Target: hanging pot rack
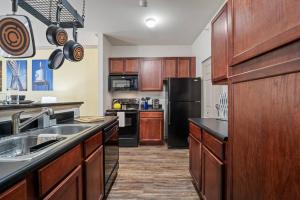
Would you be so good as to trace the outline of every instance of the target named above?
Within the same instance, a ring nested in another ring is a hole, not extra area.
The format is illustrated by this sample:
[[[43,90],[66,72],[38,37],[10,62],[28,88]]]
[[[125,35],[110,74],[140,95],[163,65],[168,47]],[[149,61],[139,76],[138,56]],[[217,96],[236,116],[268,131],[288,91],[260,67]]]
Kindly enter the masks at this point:
[[[83,7],[82,12],[80,15],[78,12],[68,1],[69,0],[18,0],[18,5],[36,18],[43,23],[48,26],[52,24],[56,24],[57,22],[56,18],[58,10],[57,7],[59,6],[61,7],[60,16],[60,24],[59,22],[60,27],[65,28],[82,28],[84,27],[85,9],[85,0],[83,0]]]

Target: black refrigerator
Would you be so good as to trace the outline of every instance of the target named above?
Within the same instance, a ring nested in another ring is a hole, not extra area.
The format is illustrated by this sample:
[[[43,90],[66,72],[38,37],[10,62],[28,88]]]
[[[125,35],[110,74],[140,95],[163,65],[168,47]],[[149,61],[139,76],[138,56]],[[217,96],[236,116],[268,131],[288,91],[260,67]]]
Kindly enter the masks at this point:
[[[171,78],[166,81],[166,110],[166,122],[165,127],[167,143],[168,143],[168,148],[188,148],[189,123],[188,120],[190,118],[196,118],[201,117],[201,78]]]

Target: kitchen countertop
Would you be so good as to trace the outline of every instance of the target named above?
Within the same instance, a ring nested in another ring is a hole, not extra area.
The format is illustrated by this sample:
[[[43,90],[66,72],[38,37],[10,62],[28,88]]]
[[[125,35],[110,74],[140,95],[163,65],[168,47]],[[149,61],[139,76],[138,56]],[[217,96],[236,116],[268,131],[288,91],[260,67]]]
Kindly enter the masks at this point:
[[[161,109],[156,109],[150,108],[146,110],[144,109],[140,109],[139,112],[164,112],[164,110],[160,108]]]
[[[38,103],[22,104],[0,104],[0,110],[7,110],[16,109],[31,108],[48,107],[52,106],[56,106],[71,105],[83,104],[85,102],[59,102],[55,103]]]
[[[29,173],[43,166],[53,160],[82,142],[100,130],[105,126],[111,123],[117,119],[117,117],[111,116],[107,116],[104,121],[99,122],[95,123],[89,123],[93,126],[83,132],[79,135],[61,144],[55,148],[50,150],[45,153],[30,160],[13,162],[6,162],[8,161],[2,162],[0,160],[0,193],[19,181],[23,179]],[[65,122],[65,124],[81,124],[73,120],[71,121]],[[84,124],[89,124],[88,122]]]
[[[227,141],[228,137],[228,123],[229,122],[220,120],[213,118],[190,118],[189,121],[190,121],[197,125],[211,134],[217,138],[224,141]]]

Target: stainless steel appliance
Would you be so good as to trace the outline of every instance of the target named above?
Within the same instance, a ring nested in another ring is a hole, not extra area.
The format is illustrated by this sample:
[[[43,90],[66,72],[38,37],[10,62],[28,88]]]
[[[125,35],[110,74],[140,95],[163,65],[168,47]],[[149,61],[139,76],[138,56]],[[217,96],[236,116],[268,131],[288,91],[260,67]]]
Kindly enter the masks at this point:
[[[152,99],[152,108],[155,109],[159,109],[160,107],[159,99]]]
[[[192,118],[201,117],[201,78],[172,78],[167,81],[166,93],[167,101],[166,99],[167,118],[165,126],[167,137],[168,148],[188,148],[188,143],[189,125],[188,118]]]
[[[112,91],[131,91],[138,90],[138,77],[137,75],[133,76],[120,76],[110,75],[109,78],[109,90]]]
[[[106,115],[109,116],[117,116],[118,111],[119,112],[124,112],[125,118],[125,123],[124,127],[119,127],[119,146],[122,147],[137,147],[138,145],[138,115],[139,103],[139,99],[113,99],[112,103],[113,102],[118,101],[121,105],[121,109],[110,109],[106,111]]]
[[[119,167],[119,143],[118,126],[118,122],[116,121],[104,129],[104,162],[105,192],[105,193],[106,198],[117,176],[118,171]]]

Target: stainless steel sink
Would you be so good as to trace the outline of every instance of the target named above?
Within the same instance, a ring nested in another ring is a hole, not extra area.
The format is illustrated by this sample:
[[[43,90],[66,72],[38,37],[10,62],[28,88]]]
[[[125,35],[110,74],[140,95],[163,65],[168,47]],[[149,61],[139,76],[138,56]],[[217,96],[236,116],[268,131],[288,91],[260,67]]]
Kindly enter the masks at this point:
[[[44,150],[57,143],[67,138],[67,137],[58,136],[54,137],[46,137],[35,135],[25,135],[21,135],[8,137],[0,140],[0,161],[3,160],[25,160],[30,159],[40,154]]]
[[[61,125],[58,125],[47,128],[34,131],[34,133],[41,134],[50,134],[67,135],[71,135],[80,133],[85,130],[91,127],[91,125],[77,124],[65,124]]]
[[[91,127],[93,125],[77,124],[65,124],[61,125],[58,125],[43,129],[39,129],[27,132],[17,135],[15,135],[0,139],[0,161],[16,161],[29,160],[46,152],[51,149],[55,148],[58,145],[65,141],[67,141]]]

